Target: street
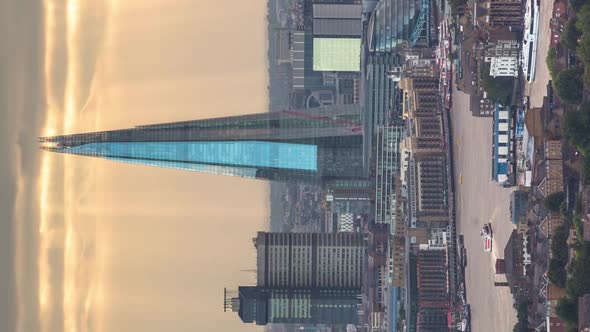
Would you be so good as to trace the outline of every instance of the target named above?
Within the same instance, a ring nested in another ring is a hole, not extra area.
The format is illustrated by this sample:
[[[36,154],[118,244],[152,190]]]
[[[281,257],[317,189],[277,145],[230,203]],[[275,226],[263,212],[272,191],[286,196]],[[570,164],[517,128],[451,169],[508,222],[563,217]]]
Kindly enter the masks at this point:
[[[498,332],[511,331],[516,321],[516,313],[513,307],[513,300],[508,287],[494,287],[494,281],[505,281],[505,275],[495,275],[495,260],[504,256],[504,248],[514,227],[511,222],[509,210],[511,189],[503,188],[501,184],[491,181],[492,167],[492,118],[473,117],[469,107],[469,96],[454,89],[452,119],[455,169],[457,234],[463,234],[467,251],[467,265],[465,273],[467,300],[471,307],[472,318],[471,323],[472,331],[481,332]],[[484,252],[480,231],[483,225],[491,221],[494,234],[492,252]]]

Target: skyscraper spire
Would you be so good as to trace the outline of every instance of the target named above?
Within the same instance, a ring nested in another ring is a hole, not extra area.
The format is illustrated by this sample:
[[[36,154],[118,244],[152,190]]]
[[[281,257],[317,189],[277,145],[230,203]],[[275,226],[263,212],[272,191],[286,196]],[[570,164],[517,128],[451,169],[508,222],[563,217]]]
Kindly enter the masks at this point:
[[[321,184],[332,179],[360,179],[368,177],[369,139],[366,134],[361,107],[356,104],[312,109],[296,110],[160,124],[140,126],[129,129],[47,137],[40,138],[42,149],[53,152],[74,154],[145,165],[288,182],[300,182]]]

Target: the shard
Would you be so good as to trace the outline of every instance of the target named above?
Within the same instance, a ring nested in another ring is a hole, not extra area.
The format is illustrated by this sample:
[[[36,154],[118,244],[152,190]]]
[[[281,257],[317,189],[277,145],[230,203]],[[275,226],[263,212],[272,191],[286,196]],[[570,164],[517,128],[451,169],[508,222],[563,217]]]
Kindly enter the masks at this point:
[[[324,184],[333,180],[368,178],[368,163],[370,148],[371,130],[365,127],[364,113],[359,105],[340,106],[298,110],[287,110],[276,112],[168,123],[139,126],[129,129],[84,133],[39,138],[44,150],[55,152],[97,157],[116,161],[194,171],[279,181]]]

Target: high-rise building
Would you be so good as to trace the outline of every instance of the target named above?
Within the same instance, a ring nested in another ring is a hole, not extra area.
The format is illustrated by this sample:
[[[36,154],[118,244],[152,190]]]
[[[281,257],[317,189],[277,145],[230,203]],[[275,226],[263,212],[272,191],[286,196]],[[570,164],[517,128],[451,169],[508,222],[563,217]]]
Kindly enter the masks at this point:
[[[441,98],[439,92],[439,78],[431,60],[427,59],[416,59],[408,61],[405,76],[400,83],[400,87],[403,91],[403,100],[404,116],[408,119],[409,126],[408,131],[410,135],[403,143],[405,152],[410,154],[403,157],[404,161],[403,180],[408,191],[408,203],[411,228],[427,228],[431,227],[438,228],[446,227],[449,219],[448,202],[448,185],[447,162],[445,154],[446,139],[445,138]]]
[[[359,320],[359,311],[362,302],[360,292],[356,290],[310,289],[300,289],[268,288],[247,286],[238,288],[238,297],[232,300],[232,306],[238,305],[238,308],[232,308],[244,323],[255,323],[259,325],[265,325],[269,323],[280,324],[357,324]]]
[[[399,92],[396,82],[390,78],[390,74],[400,68],[402,64],[401,56],[396,54],[382,53],[368,55],[367,60],[364,85],[365,89],[364,107],[370,115],[370,120],[375,128],[379,126],[385,126],[389,124],[389,119],[402,113],[398,106]]]
[[[268,323],[299,324],[358,324],[362,301],[362,288],[367,262],[368,241],[362,233],[281,233],[259,232],[254,241],[257,252],[257,286],[239,288],[235,297],[225,295],[225,308],[238,313],[243,322],[264,325]]]
[[[332,180],[351,179],[368,179],[369,170],[370,138],[365,136],[364,113],[359,105],[341,105],[343,106],[298,110],[288,110],[277,112],[140,126],[130,129],[86,133],[40,138],[45,150],[56,152],[98,157],[111,160],[146,165],[278,181],[323,184]]]
[[[254,241],[257,251],[257,286],[265,288],[296,288],[361,289],[367,260],[367,242],[363,234],[357,233],[279,233],[259,232]]]
[[[395,50],[406,42],[410,41],[412,35],[417,25],[422,5],[422,0],[380,0],[373,11],[368,24],[367,39],[367,43],[371,52],[391,52]]]
[[[450,302],[446,250],[432,250],[425,248],[418,251],[417,260],[417,297],[418,301],[417,322],[417,331],[430,332],[449,331]]]

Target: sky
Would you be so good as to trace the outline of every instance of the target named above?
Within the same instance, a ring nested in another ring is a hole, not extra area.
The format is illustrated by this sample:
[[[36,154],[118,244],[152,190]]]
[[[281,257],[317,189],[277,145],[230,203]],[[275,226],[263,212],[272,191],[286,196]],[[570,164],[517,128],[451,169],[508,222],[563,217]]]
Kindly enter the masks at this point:
[[[261,181],[140,166],[82,157],[43,153],[37,147],[36,136],[124,128],[136,125],[267,111],[266,0],[0,0],[0,186],[0,331],[252,331],[260,328],[241,323],[236,314],[222,312],[223,288],[254,284],[255,253],[251,239],[268,225],[268,185]]]

